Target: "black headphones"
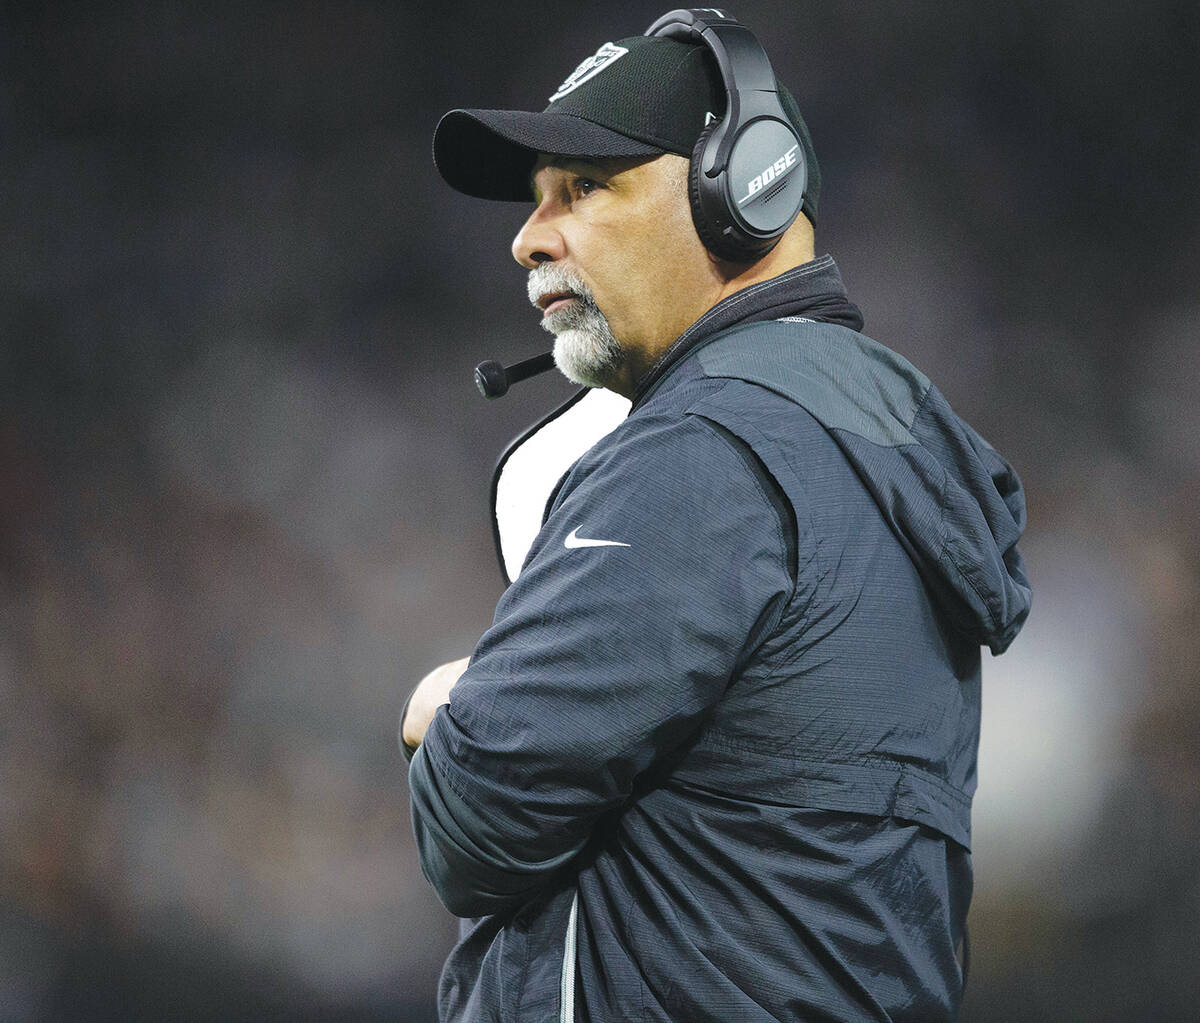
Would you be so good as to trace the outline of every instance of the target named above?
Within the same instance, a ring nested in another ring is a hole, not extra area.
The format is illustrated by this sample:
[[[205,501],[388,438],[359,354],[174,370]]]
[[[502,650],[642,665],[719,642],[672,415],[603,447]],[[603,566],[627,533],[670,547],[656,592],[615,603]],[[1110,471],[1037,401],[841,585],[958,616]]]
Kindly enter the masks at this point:
[[[769,61],[757,38],[736,20],[717,9],[675,9],[654,22],[644,34],[705,44],[717,61],[726,94],[726,115],[705,125],[691,157],[689,188],[694,224],[703,243],[715,256],[735,262],[753,262],[770,251],[799,214],[807,181],[805,151],[780,101],[779,88]]]

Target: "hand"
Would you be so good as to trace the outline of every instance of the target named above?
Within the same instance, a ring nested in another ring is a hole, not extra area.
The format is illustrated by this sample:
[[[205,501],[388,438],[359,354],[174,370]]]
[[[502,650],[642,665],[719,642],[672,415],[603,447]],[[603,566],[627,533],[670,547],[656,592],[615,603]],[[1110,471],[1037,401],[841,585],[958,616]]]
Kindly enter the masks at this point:
[[[409,701],[407,711],[401,724],[401,732],[404,743],[414,749],[419,746],[438,708],[449,703],[449,692],[465,671],[469,662],[469,657],[446,663],[430,672],[421,680]]]

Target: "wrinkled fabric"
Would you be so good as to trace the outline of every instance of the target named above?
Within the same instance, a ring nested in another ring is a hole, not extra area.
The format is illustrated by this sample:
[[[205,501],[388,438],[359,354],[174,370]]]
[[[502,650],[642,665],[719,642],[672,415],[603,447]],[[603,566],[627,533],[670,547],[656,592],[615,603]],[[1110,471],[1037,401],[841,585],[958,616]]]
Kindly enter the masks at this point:
[[[414,826],[426,875],[451,911],[468,918],[443,973],[438,1002],[444,1020],[727,1020],[949,1020],[957,1013],[963,982],[956,954],[971,894],[970,826],[980,711],[980,644],[1004,650],[1029,612],[1029,588],[1015,544],[1024,526],[1024,496],[1013,470],[955,414],[925,377],[895,354],[846,326],[803,319],[732,324],[692,339],[643,392],[627,420],[581,458],[564,478],[525,564],[410,766]],[[574,1000],[561,1005],[565,937],[572,904],[578,905]],[[758,303],[796,314],[781,294],[765,287]]]

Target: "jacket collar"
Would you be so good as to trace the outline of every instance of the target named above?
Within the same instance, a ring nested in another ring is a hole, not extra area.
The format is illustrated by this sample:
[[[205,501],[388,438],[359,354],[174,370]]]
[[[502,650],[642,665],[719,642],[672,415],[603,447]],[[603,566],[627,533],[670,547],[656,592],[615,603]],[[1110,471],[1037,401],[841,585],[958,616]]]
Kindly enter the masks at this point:
[[[671,344],[641,380],[633,396],[633,409],[637,409],[673,368],[707,339],[736,325],[793,316],[842,325],[858,332],[863,327],[863,317],[858,307],[848,299],[839,271],[832,257],[827,254],[770,279],[750,286],[726,298],[705,313]]]

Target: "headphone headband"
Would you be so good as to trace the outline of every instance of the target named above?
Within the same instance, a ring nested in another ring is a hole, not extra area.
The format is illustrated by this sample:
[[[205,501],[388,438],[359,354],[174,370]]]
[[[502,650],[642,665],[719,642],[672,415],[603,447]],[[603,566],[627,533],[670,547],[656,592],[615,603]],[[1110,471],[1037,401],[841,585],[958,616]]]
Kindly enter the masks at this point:
[[[645,36],[658,36],[707,45],[717,59],[725,85],[744,91],[755,90],[777,92],[777,85],[773,70],[765,52],[754,35],[734,18],[716,9],[677,9],[657,19],[645,32]]]

